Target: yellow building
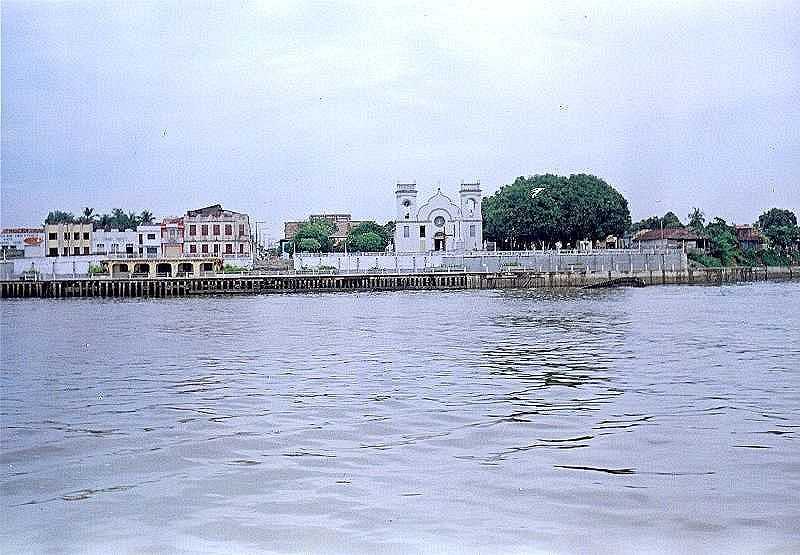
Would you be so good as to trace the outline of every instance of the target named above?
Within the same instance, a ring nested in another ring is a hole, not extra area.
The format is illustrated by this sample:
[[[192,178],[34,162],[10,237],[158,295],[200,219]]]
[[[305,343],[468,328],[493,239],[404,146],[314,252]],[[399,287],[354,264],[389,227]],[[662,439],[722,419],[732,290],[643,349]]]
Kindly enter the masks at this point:
[[[46,224],[44,229],[46,244],[45,256],[75,256],[90,255],[92,251],[92,241],[93,225],[90,223],[63,223],[61,224]]]

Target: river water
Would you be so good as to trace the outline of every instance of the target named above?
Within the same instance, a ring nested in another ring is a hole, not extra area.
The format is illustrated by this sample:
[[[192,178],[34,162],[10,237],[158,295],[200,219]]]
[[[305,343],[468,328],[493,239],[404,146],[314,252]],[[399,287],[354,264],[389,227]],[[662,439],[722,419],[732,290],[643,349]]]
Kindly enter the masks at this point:
[[[0,491],[0,552],[180,553],[184,552],[489,553],[566,552],[800,552],[800,283],[763,283],[718,287],[661,287],[600,291],[508,291],[404,292],[126,300],[4,300],[0,305],[2,345]]]

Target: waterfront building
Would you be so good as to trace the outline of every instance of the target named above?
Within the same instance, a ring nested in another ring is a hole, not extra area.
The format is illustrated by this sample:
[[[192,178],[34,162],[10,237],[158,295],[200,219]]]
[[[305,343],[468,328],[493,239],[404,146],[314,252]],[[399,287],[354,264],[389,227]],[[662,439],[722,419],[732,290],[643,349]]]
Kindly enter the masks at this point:
[[[459,192],[459,205],[455,203],[439,189],[421,205],[418,205],[416,183],[400,183],[396,185],[396,224],[394,242],[396,252],[461,251],[479,250],[483,247],[480,182],[461,184]]]
[[[110,258],[101,260],[100,265],[112,278],[143,277],[155,278],[160,277],[195,277],[215,274],[222,271],[223,266],[222,259],[210,256],[189,258],[183,257],[155,256],[157,257],[133,258]]]
[[[0,233],[0,249],[2,252],[2,258],[37,257],[44,256],[44,239],[45,237],[43,228],[4,228]]]
[[[252,260],[252,243],[249,216],[245,214],[223,209],[221,205],[217,204],[200,209],[188,211],[183,219],[184,233],[184,254],[191,256],[216,256],[226,259],[239,261],[243,259]]]
[[[334,245],[338,245],[344,241],[351,230],[363,222],[352,220],[351,214],[343,213],[333,213],[331,214],[313,214],[309,216],[308,220],[302,221],[293,221],[285,222],[284,227],[284,240],[281,242],[287,242],[292,241],[300,226],[308,221],[324,220],[333,224],[334,230],[331,235],[331,239]]]
[[[138,243],[137,247],[139,256],[149,258],[158,256],[161,252],[161,226],[157,224],[144,224],[137,227]]]
[[[745,225],[735,225],[736,236],[742,250],[752,250],[756,251],[764,249],[765,240],[758,229],[751,225]]]
[[[632,243],[634,247],[638,247],[650,249],[655,248],[661,249],[666,248],[679,248],[685,251],[705,248],[705,238],[686,228],[668,228],[664,229],[656,229],[643,231],[633,236]]]
[[[181,216],[176,218],[164,218],[160,226],[161,255],[168,257],[179,257],[183,255],[184,251],[184,220]]]
[[[92,243],[93,227],[91,223],[61,223],[59,224],[46,224],[44,230],[46,238],[46,256],[75,256],[90,255],[92,250]]]
[[[101,228],[94,230],[92,237],[92,253],[96,255],[121,255],[132,256],[136,254],[136,250],[137,232],[132,229],[120,230],[112,228],[104,229]]]

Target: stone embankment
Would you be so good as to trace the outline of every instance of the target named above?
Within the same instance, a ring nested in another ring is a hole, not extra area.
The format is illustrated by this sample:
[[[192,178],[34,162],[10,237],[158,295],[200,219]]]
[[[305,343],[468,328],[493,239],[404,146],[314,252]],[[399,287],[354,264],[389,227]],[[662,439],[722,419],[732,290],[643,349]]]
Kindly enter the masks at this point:
[[[629,273],[621,272],[540,272],[525,270],[502,272],[451,272],[356,274],[341,275],[297,274],[282,275],[270,274],[223,275],[195,277],[130,278],[75,278],[33,281],[0,281],[0,298],[85,298],[90,297],[113,298],[138,297],[158,298],[216,294],[252,294],[276,292],[312,292],[345,291],[480,289],[513,289],[585,287],[609,281],[638,278],[647,285],[676,284],[718,284],[750,281],[800,279],[800,267],[736,267],[690,269],[675,272],[656,270]]]

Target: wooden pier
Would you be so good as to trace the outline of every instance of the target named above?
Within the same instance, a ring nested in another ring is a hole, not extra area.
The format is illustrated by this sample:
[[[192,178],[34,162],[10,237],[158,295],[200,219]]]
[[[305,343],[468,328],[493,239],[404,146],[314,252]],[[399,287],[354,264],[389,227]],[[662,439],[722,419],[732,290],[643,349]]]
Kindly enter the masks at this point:
[[[521,271],[489,273],[437,272],[406,274],[349,274],[345,275],[317,274],[257,274],[172,277],[81,277],[32,281],[12,280],[0,281],[0,298],[164,298],[222,294],[248,294],[298,292],[481,289],[512,289],[586,287],[605,283],[647,285],[670,284],[708,284],[775,279],[796,279],[800,274],[799,268],[709,268],[676,272],[653,271],[622,275],[596,272],[543,272]]]

